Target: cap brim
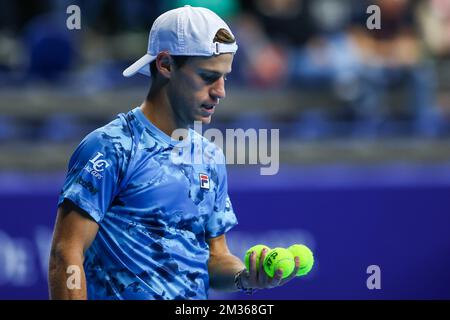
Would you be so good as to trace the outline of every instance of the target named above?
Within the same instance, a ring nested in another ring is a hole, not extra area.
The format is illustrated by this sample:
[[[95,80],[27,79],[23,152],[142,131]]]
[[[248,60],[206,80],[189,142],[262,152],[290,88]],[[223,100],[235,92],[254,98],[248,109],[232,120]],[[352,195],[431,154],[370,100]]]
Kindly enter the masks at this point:
[[[134,75],[139,72],[140,73],[145,75],[150,76],[150,72],[148,64],[152,62],[152,61],[156,59],[156,56],[153,56],[147,53],[142,57],[127,68],[123,71],[123,76],[128,77],[130,77]]]

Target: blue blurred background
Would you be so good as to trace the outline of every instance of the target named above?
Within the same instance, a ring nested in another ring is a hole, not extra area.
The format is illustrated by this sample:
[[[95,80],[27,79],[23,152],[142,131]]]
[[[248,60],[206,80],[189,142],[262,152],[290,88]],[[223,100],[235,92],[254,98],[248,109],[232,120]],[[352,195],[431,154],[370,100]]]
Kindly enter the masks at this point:
[[[229,165],[229,188],[239,223],[227,236],[231,250],[241,258],[250,246],[262,242],[272,247],[304,242],[315,252],[316,264],[311,273],[280,288],[257,292],[253,299],[450,299],[450,110],[450,0],[170,0],[0,1],[0,299],[47,299],[47,263],[58,194],[63,182],[68,159],[75,147],[86,134],[142,102],[149,86],[148,78],[140,76],[128,79],[122,77],[123,69],[145,53],[149,30],[154,19],[165,10],[186,4],[208,6],[228,21],[238,39],[239,49],[227,86],[227,97],[215,114],[212,126],[223,130],[227,128],[280,128],[280,172],[273,176],[261,176],[258,165]],[[371,3],[381,7],[381,30],[368,30],[366,9]],[[68,30],[66,9],[73,3],[81,8],[81,30]],[[381,272],[381,290],[369,290],[366,284],[369,265],[379,265]],[[212,299],[249,299],[243,294],[228,294],[212,291]]]

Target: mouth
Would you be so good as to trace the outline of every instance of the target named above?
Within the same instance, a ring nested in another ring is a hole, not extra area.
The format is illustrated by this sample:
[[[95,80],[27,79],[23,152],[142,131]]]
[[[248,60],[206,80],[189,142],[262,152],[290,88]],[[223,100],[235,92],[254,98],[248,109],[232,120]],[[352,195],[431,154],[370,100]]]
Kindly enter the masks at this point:
[[[202,104],[201,107],[204,110],[210,115],[213,114],[215,109],[215,105],[213,104]]]

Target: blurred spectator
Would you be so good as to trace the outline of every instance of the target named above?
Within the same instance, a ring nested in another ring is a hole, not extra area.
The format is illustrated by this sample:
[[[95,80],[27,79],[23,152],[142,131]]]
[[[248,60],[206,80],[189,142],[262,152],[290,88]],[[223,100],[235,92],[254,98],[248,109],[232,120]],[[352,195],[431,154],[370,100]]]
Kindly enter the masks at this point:
[[[348,32],[348,27],[352,17],[352,0],[337,1],[331,0],[258,0],[244,1],[240,3],[245,13],[238,21],[238,38],[242,47],[236,61],[246,67],[241,70],[250,85],[265,88],[280,88],[291,87],[314,93],[318,96],[327,95],[343,102],[341,105],[350,103],[356,100],[358,93],[356,92],[359,72],[361,66],[357,50]],[[342,108],[324,108],[332,112],[323,112],[322,107],[312,108],[307,104],[312,102],[304,100],[298,102],[305,110],[297,115],[292,115],[295,125],[295,136],[319,137],[329,135],[328,116],[348,112]]]
[[[35,77],[53,81],[60,80],[60,75],[68,72],[75,62],[76,52],[73,34],[65,28],[60,26],[65,26],[65,19],[59,15],[42,15],[36,17],[29,22],[24,31],[24,40],[27,50],[27,54],[29,59],[28,64],[28,76]]]
[[[411,0],[377,0],[373,2],[381,8],[381,28],[372,30],[366,29],[366,23],[367,15],[363,14],[358,17],[355,26],[353,30],[364,58],[364,63],[368,65],[390,66],[394,68],[399,66],[408,65],[415,65],[420,61],[421,55],[421,49],[419,45],[418,30],[417,22],[414,16],[414,6]]]
[[[245,17],[242,21],[240,30],[244,35],[244,41],[240,40],[245,47],[250,68],[251,80],[257,85],[275,86],[281,83],[295,83],[310,87],[321,88],[332,86],[339,87],[339,82],[348,81],[357,66],[357,58],[353,48],[347,36],[347,27],[351,18],[351,10],[350,1],[316,0],[254,0],[252,1],[242,1],[245,12],[254,18]]]
[[[243,14],[237,22],[237,32],[242,51],[240,53],[246,67],[245,76],[253,85],[260,86],[275,86],[286,80],[288,63],[289,48],[292,46],[302,46],[309,38],[311,34],[311,25],[307,11],[307,7],[309,3],[297,0],[254,0],[250,1],[241,1],[241,5],[243,9]]]
[[[434,56],[450,58],[450,0],[431,0],[429,1],[423,1],[419,4],[418,11],[418,15],[423,35],[423,39],[427,47]]]
[[[415,132],[434,135],[438,127],[438,118],[434,99],[435,79],[433,68],[424,60],[423,49],[420,42],[416,13],[418,1],[404,0],[378,0],[373,2],[381,8],[381,29],[369,30],[365,27],[366,16],[362,16],[353,29],[353,38],[357,44],[364,67],[360,75],[361,91],[360,102],[356,111],[363,120],[362,125],[363,131],[374,133],[378,131],[380,126],[392,110],[388,109],[387,114],[383,114],[382,108],[386,105],[390,108],[390,104],[386,99],[386,95],[404,89],[407,96],[408,113],[412,115]]]
[[[422,1],[418,7],[418,17],[420,24],[422,38],[429,57],[435,61],[438,69],[439,81],[439,89],[437,97],[439,109],[443,119],[447,119],[446,124],[450,123],[450,0],[432,0],[430,1]]]
[[[12,79],[11,74],[24,65],[26,58],[21,40],[25,27],[34,16],[48,12],[51,6],[51,1],[34,1],[20,0],[14,1],[0,0],[0,85],[6,85],[12,83],[16,79]]]
[[[242,68],[235,68],[237,72],[233,73],[233,78],[237,76],[243,79],[246,84],[252,86],[271,86],[279,84],[285,73],[286,60],[283,49],[270,41],[255,18],[251,15],[246,14],[242,14],[236,22],[235,32],[237,36],[239,47],[239,51],[235,58],[235,63]]]
[[[243,48],[240,59],[244,59],[246,79],[256,86],[271,87],[294,83],[302,88],[325,90],[347,103],[361,122],[355,133],[377,134],[381,125],[388,117],[391,110],[390,102],[385,99],[386,95],[402,87],[410,99],[407,113],[413,117],[415,130],[420,133],[435,134],[438,127],[439,119],[434,100],[435,79],[432,67],[424,60],[415,12],[420,1],[407,0],[345,1],[323,0],[254,0],[240,2],[245,12],[238,22],[239,38]],[[381,9],[381,30],[367,30],[366,25],[367,16],[366,9],[370,4],[377,4]],[[383,106],[387,106],[387,114],[384,114]]]
[[[162,11],[163,2],[156,0],[135,0],[131,1],[117,0],[78,0],[79,4],[83,14],[84,23],[87,23],[90,28],[103,35],[116,35],[125,32],[130,32],[135,31],[148,33],[153,22]]]

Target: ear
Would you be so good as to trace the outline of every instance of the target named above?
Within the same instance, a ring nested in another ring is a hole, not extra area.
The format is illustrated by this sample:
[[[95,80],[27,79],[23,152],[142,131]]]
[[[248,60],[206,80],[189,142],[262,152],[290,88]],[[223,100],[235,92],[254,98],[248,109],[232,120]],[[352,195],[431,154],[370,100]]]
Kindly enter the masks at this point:
[[[170,79],[172,71],[172,59],[170,56],[168,52],[160,52],[156,58],[156,68],[157,68],[160,75],[165,78]]]

